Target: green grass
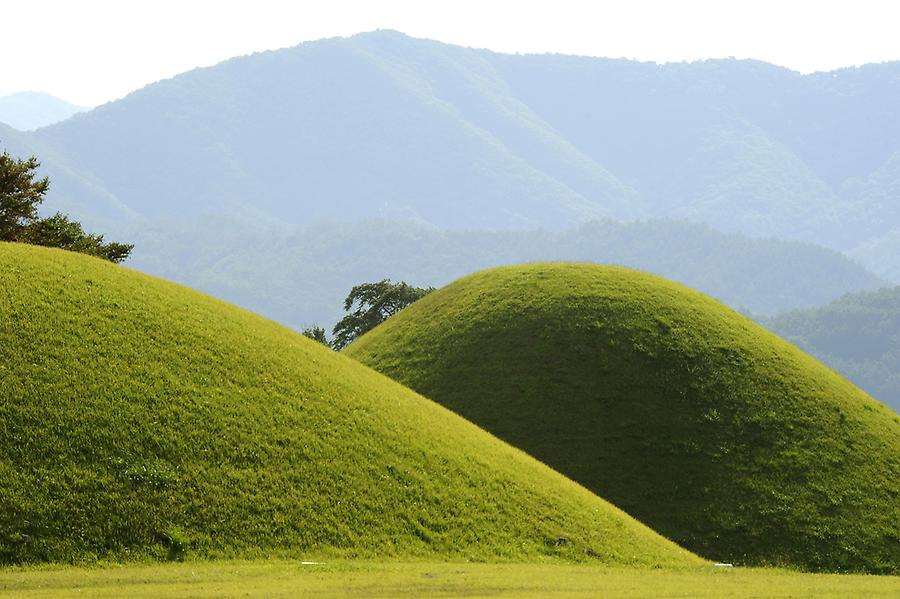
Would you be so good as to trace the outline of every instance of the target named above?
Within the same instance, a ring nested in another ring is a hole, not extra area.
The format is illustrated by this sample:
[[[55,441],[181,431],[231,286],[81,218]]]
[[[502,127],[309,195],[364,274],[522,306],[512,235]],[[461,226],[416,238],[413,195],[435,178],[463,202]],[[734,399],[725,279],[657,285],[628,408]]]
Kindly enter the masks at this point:
[[[693,564],[699,560],[574,483],[452,413],[358,363],[267,320],[188,289],[86,256],[31,246],[0,244],[0,523],[0,563],[77,562],[229,557],[299,556],[312,552],[329,559],[339,556],[483,560],[551,559],[649,565]]]
[[[900,567],[900,421],[896,414],[802,352],[709,297],[663,279],[623,268],[561,263],[498,268],[471,275],[425,297],[350,345],[346,353],[437,401],[576,480],[676,542],[710,559],[755,565],[787,565],[815,570],[897,572]]]
[[[660,569],[541,563],[535,564],[481,564],[450,562],[364,562],[342,561],[313,565],[274,560],[246,562],[222,561],[164,565],[40,570],[0,570],[0,594],[11,599],[34,599],[69,596],[104,598],[128,597],[134,599],[257,597],[288,598],[303,596],[384,598],[407,597],[620,597],[687,598],[790,597],[841,598],[846,597],[893,598],[900,594],[900,578],[856,575],[808,574],[779,570],[698,568]]]

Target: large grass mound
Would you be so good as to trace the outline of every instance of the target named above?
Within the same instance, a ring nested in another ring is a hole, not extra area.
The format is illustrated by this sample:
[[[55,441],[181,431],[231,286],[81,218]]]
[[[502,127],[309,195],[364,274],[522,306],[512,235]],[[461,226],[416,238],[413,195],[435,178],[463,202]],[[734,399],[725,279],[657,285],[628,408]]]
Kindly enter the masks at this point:
[[[94,259],[57,250],[0,243],[0,563],[179,556],[182,549],[195,556],[307,555],[410,556],[468,559],[531,559],[549,555],[637,564],[686,564],[699,560],[574,483],[452,413],[364,366],[267,320],[185,288]]]
[[[423,298],[349,346],[347,353],[450,408],[576,480],[680,544],[710,558],[748,564],[784,564],[813,569],[887,571],[900,570],[900,424],[894,413],[807,355],[714,300],[673,282],[627,269],[585,264],[535,264],[487,270],[464,278]]]

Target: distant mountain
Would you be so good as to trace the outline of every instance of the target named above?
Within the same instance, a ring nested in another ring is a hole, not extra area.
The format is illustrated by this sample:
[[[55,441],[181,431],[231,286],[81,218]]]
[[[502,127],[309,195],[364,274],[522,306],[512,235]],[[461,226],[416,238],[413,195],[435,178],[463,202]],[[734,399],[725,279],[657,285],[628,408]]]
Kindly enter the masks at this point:
[[[900,287],[848,295],[824,307],[792,311],[762,321],[768,328],[791,341],[837,370],[878,399],[900,413]]]
[[[34,130],[66,119],[77,113],[87,111],[89,107],[75,105],[48,94],[40,92],[21,92],[0,97],[0,121],[22,131]]]
[[[900,150],[883,165],[869,176],[861,179],[853,179],[846,183],[850,196],[855,198],[855,212],[859,219],[865,220],[868,214],[869,220],[877,218],[881,221],[878,226],[869,226],[870,230],[876,231],[882,234],[861,244],[850,252],[852,256],[870,266],[877,273],[896,282],[900,282]]]
[[[882,181],[877,173],[886,168],[900,148],[900,62],[805,75],[756,61],[715,60],[684,64],[655,65],[628,61],[551,56],[496,56],[498,68],[516,95],[575,145],[638,190],[654,212],[700,220],[722,230],[814,240],[839,248],[848,248],[900,222],[900,217],[892,207],[867,203],[865,195],[878,195]],[[864,191],[851,184],[860,180],[869,184]]]
[[[657,220],[623,225],[610,221],[590,223],[569,231],[442,231],[416,224],[376,221],[355,224],[323,223],[307,227],[263,226],[232,219],[207,217],[143,223],[114,237],[137,244],[129,266],[177,281],[254,310],[297,329],[314,323],[331,327],[342,314],[342,301],[354,284],[386,278],[439,287],[466,273],[493,266],[543,260],[572,260],[602,262],[633,267],[666,276],[709,294],[737,308],[760,314],[822,304],[849,292],[882,287],[884,282],[837,252],[805,243],[722,234],[702,225]]]
[[[217,212],[302,225],[323,219],[406,218],[444,227],[566,227],[597,217],[631,218],[639,215],[637,194],[576,149],[511,94],[483,54],[393,34],[378,34],[305,44],[289,50],[243,57],[155,84],[74,120],[37,132],[40,139],[74,157],[82,169],[102,179],[107,190],[136,212],[152,217]]]
[[[859,246],[849,253],[852,257],[865,264],[874,272],[885,278],[895,282],[900,282],[900,227],[895,227],[888,233]]]
[[[99,228],[108,229],[122,226],[135,220],[138,216],[135,212],[127,207],[107,190],[102,182],[90,173],[75,165],[70,158],[39,138],[0,123],[0,149],[18,157],[37,156],[41,162],[40,174],[50,176],[51,184],[47,200],[40,208],[41,213],[48,214],[58,210],[73,215],[91,228]]]
[[[159,82],[90,112],[28,134],[0,128],[2,146],[39,155],[53,184],[45,209],[67,211],[94,228],[121,236],[117,230],[212,214],[264,226],[310,227],[321,221],[357,223],[372,219],[397,220],[450,230],[544,229],[559,232],[593,220],[667,218],[700,222],[726,232],[809,241],[850,253],[886,278],[900,277],[900,253],[893,250],[900,226],[895,192],[900,170],[900,62],[805,75],[756,61],[721,60],[665,65],[569,56],[512,56],[415,39],[390,31],[380,31],[241,57]]]
[[[136,214],[163,217],[211,212],[302,225],[325,219],[405,218],[444,228],[567,228],[590,219],[668,217],[700,221],[724,231],[807,240],[846,251],[890,233],[900,222],[891,189],[900,145],[900,62],[805,75],[756,61],[721,60],[665,65],[569,56],[512,56],[410,38],[397,32],[379,31],[238,58],[159,82],[85,115],[38,131],[35,136],[101,183],[106,192]]]

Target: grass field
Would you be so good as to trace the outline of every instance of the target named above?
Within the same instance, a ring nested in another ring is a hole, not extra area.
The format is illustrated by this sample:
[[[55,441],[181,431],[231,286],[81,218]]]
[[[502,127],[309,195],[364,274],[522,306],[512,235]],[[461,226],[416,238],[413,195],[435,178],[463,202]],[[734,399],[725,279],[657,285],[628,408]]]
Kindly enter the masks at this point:
[[[460,414],[582,484],[671,539],[709,559],[752,565],[781,565],[835,571],[900,572],[900,417],[828,368],[722,304],[684,286],[634,270],[592,264],[550,263],[497,268],[467,276],[421,299],[350,345],[345,352]]]
[[[510,597],[620,597],[689,598],[790,597],[841,598],[845,597],[894,598],[900,594],[900,578],[857,575],[805,574],[782,570],[697,568],[653,569],[554,564],[394,563],[381,563],[342,561],[311,566],[287,561],[218,562],[141,565],[35,570],[0,570],[0,595],[9,599],[37,599],[62,597],[147,599],[245,597],[289,598],[298,597]]]
[[[348,558],[382,557],[490,561],[554,556],[562,560],[653,565],[688,565],[702,561],[590,492],[440,406],[356,362],[275,323],[195,291],[96,259],[58,250],[0,243],[0,514],[0,563],[131,561],[149,558],[292,557],[312,552]]]

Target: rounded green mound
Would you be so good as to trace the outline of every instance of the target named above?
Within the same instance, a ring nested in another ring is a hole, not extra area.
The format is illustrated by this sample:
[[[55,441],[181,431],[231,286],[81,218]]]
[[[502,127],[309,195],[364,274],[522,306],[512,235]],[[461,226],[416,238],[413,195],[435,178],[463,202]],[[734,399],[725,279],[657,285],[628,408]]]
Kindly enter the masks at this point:
[[[633,270],[589,264],[534,264],[483,271],[462,279],[425,297],[351,344],[347,353],[467,418],[589,488],[669,538],[707,558],[744,564],[778,564],[811,569],[895,572],[900,568],[900,423],[894,413],[815,360],[716,301],[680,285]]]
[[[544,556],[638,564],[689,564],[701,561],[578,485],[443,408],[362,365],[267,320],[185,288],[82,255],[12,244],[0,246],[0,563],[224,556],[387,556],[470,559],[538,559]]]

